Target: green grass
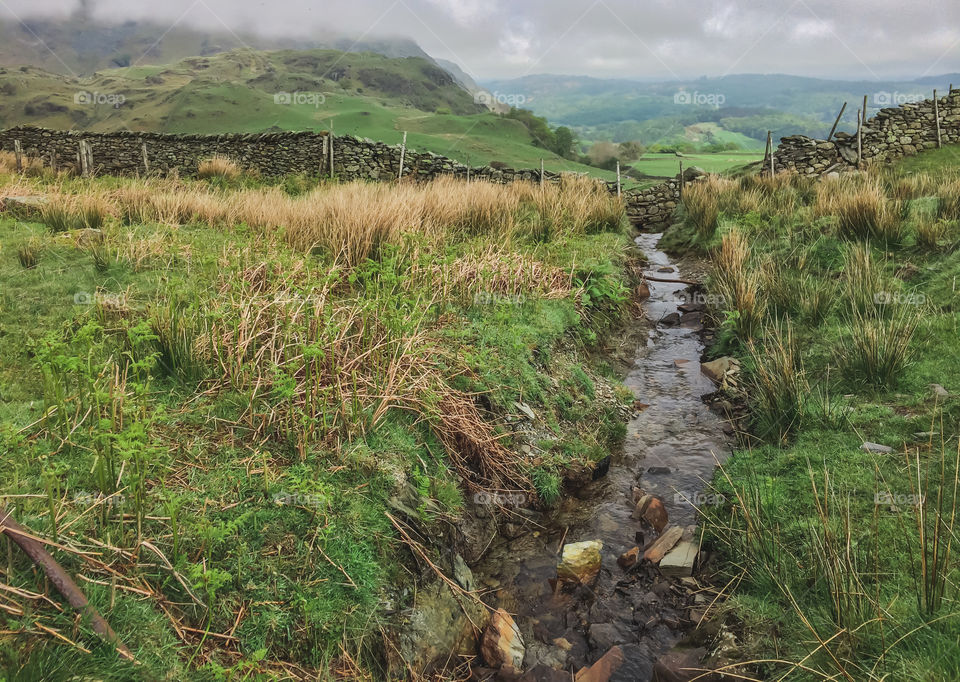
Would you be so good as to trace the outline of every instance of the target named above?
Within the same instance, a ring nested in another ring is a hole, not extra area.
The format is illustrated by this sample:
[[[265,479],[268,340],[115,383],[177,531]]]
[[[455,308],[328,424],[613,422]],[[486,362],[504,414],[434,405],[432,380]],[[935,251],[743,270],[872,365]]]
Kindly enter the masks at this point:
[[[345,651],[378,678],[385,677],[383,635],[398,625],[396,609],[408,606],[416,587],[410,558],[387,517],[400,501],[422,533],[441,537],[448,521],[459,519],[467,490],[433,424],[445,416],[429,405],[437,396],[425,391],[423,414],[395,407],[374,422],[358,399],[312,418],[325,424],[346,410],[350,426],[304,446],[293,435],[308,427],[289,406],[290,378],[278,374],[270,391],[257,393],[241,380],[224,383],[224,371],[196,349],[227,344],[206,335],[214,328],[239,329],[249,308],[224,305],[257,281],[250,272],[295,273],[297,293],[307,298],[331,277],[331,255],[299,253],[276,236],[240,226],[127,224],[107,216],[102,245],[80,244],[76,232],[54,232],[49,225],[0,216],[0,275],[7,284],[0,296],[0,444],[8,455],[0,460],[0,498],[32,533],[96,552],[119,572],[115,592],[108,575],[69,552],[54,552],[67,571],[91,578],[79,584],[143,664],[137,670],[121,660],[70,613],[36,603],[26,615],[5,617],[4,629],[25,634],[0,634],[0,675],[10,680],[54,679],[75,675],[120,681],[143,675],[175,679],[267,679],[286,661],[323,674]],[[496,244],[503,258],[523,256],[573,274],[575,290],[543,300],[534,289],[519,297],[437,298],[438,282],[424,272],[493,250],[490,235],[443,240],[439,246],[382,245],[375,258],[361,262],[338,286],[336,300],[392,334],[407,334],[419,315],[440,354],[419,361],[438,363],[449,388],[476,393],[484,419],[510,449],[520,445],[507,426],[520,400],[531,406],[555,440],[537,445],[536,460],[518,454],[514,467],[527,471],[543,504],[559,500],[566,466],[601,460],[625,433],[615,406],[596,397],[601,374],[589,358],[599,336],[616,322],[624,306],[623,257],[629,243],[621,224],[597,233]],[[4,583],[58,598],[23,556],[15,552],[0,561]],[[265,326],[283,318],[299,301],[256,306]],[[122,186],[133,180],[65,180],[68,192]],[[37,620],[93,651],[87,655],[35,629]],[[255,430],[269,412],[290,415],[280,430]],[[184,626],[196,629],[181,639],[160,603]],[[308,345],[302,353],[321,360],[330,349]],[[168,569],[139,540],[156,546],[174,568]],[[305,331],[292,324],[278,328],[291,339]],[[25,268],[19,255],[28,245],[36,260]],[[122,400],[115,376],[126,381]]]
[[[742,660],[767,660],[751,666],[762,679],[790,672],[791,679],[921,680],[960,679],[960,595],[956,588],[960,570],[955,551],[944,557],[946,545],[959,539],[955,522],[957,437],[960,430],[960,367],[956,362],[960,324],[960,228],[955,221],[944,223],[945,238],[934,247],[918,239],[914,217],[931,200],[913,199],[901,215],[903,239],[881,246],[847,235],[836,216],[813,219],[813,192],[801,183],[792,187],[768,188],[762,213],[738,210],[726,192],[743,192],[744,186],[728,186],[717,200],[726,206],[717,235],[699,240],[688,221],[667,232],[676,244],[712,253],[723,234],[738,230],[752,253],[743,267],[725,275],[724,281],[760,274],[766,321],[746,335],[726,318],[713,354],[735,353],[744,364],[744,399],[751,411],[750,435],[718,474],[714,485],[727,504],[707,510],[705,524],[715,546],[723,552],[726,578],[737,584],[723,610],[739,623]],[[946,151],[910,159],[879,176],[892,187],[902,174],[935,170],[935,183],[958,172],[957,157]],[[859,449],[864,440],[892,447],[893,454],[872,454]],[[936,399],[929,385],[944,385],[952,396]],[[856,181],[831,186],[837,192],[850,192]],[[714,313],[722,320],[732,312],[721,304]],[[921,506],[910,503],[922,494],[926,500]]]

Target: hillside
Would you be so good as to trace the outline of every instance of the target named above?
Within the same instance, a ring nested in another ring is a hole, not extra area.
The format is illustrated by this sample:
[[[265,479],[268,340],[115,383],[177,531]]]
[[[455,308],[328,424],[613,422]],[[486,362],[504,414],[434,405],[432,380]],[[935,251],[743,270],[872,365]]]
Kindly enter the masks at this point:
[[[238,50],[206,57],[191,57],[167,66],[139,66],[104,70],[82,80],[30,67],[0,69],[0,128],[26,124],[62,129],[78,129],[102,132],[121,130],[184,133],[258,132],[268,130],[305,130],[328,129],[398,145],[404,131],[409,131],[408,144],[414,149],[433,152],[478,165],[498,161],[512,166],[536,167],[543,157],[551,170],[597,171],[568,161],[535,146],[529,130],[519,121],[507,120],[488,112],[446,71],[422,57],[392,58],[372,53],[347,53],[331,50],[257,52]]]
[[[513,80],[485,82],[484,86],[495,92],[524,96],[527,107],[557,124],[574,127],[584,139],[609,139],[616,142],[637,139],[648,145],[684,141],[697,144],[703,136],[702,124],[717,124],[713,139],[718,142],[735,142],[743,147],[762,147],[767,130],[773,130],[775,137],[798,133],[822,138],[828,132],[843,102],[849,103],[841,129],[851,130],[855,124],[855,113],[865,93],[869,96],[868,116],[881,108],[928,97],[935,87],[945,92],[951,82],[960,82],[960,75],[949,74],[912,81],[842,81],[779,75],[743,75],[668,82],[645,82],[570,76],[535,75]]]

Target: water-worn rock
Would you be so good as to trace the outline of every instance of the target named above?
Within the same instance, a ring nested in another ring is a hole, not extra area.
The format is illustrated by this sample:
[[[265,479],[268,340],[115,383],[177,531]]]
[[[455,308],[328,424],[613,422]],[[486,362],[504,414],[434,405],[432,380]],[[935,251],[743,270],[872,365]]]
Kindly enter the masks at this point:
[[[625,570],[631,569],[639,560],[640,552],[639,547],[635,546],[622,554],[617,560],[619,566]]]
[[[568,544],[564,546],[561,559],[557,569],[557,575],[560,580],[582,584],[588,584],[596,577],[600,570],[602,558],[601,553],[603,545],[602,541],[596,540]]]
[[[674,548],[663,557],[659,564],[659,568],[662,574],[668,576],[682,577],[691,576],[694,568],[699,551],[698,544],[688,540],[683,540],[677,544]]]
[[[512,617],[504,609],[498,609],[491,617],[481,641],[481,655],[488,665],[497,668],[507,665],[511,666],[517,671],[521,670],[525,653],[525,649],[519,629]]]
[[[625,642],[629,638],[614,623],[594,623],[589,626],[588,633],[589,643],[592,650],[599,651],[605,651],[618,644]]]
[[[486,609],[470,600],[463,599],[458,601],[446,584],[438,581],[418,591],[416,601],[410,613],[405,619],[398,636],[400,655],[404,660],[397,665],[410,666],[416,670],[427,670],[435,661],[448,659],[450,655],[475,655],[477,648],[476,637],[471,619],[481,627],[486,621]],[[464,613],[460,601],[470,614],[468,618]]]
[[[655,529],[658,534],[667,526],[668,520],[668,514],[661,500],[653,495],[646,494],[639,499],[632,516],[637,519],[641,519]]]
[[[739,361],[734,358],[728,356],[724,356],[715,360],[701,364],[701,371],[716,384],[722,384],[728,374],[735,374],[739,368]]]
[[[681,540],[683,533],[683,529],[679,526],[672,526],[665,531],[644,553],[644,559],[656,564],[660,562],[667,553]]]
[[[591,666],[578,672],[575,677],[575,682],[608,682],[616,671],[623,665],[624,658],[622,649],[618,646],[614,646]]]

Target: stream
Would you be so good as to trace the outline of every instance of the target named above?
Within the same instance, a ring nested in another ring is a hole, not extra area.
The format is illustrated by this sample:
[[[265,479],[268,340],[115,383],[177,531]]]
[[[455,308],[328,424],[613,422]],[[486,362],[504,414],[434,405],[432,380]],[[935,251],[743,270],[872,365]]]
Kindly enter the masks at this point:
[[[608,474],[584,487],[519,537],[497,541],[474,569],[488,604],[513,613],[526,645],[525,670],[541,665],[575,671],[596,661],[612,646],[620,645],[625,661],[610,680],[650,680],[656,659],[674,646],[689,627],[689,610],[698,600],[678,578],[663,578],[656,567],[641,563],[627,572],[616,563],[621,554],[656,537],[653,530],[633,518],[636,487],[662,498],[672,526],[696,523],[695,502],[705,502],[702,493],[714,470],[717,457],[722,461],[731,448],[721,421],[700,399],[715,388],[699,369],[703,349],[697,320],[663,320],[684,302],[685,285],[649,281],[650,298],[642,305],[651,325],[646,341],[636,350],[633,367],[624,382],[643,406],[629,423],[623,452],[613,456]],[[602,569],[591,586],[565,587],[555,593],[550,580],[555,578],[561,544],[591,540],[602,540]],[[642,234],[635,240],[649,260],[645,273],[662,278],[682,278],[668,256],[656,248],[660,234]]]

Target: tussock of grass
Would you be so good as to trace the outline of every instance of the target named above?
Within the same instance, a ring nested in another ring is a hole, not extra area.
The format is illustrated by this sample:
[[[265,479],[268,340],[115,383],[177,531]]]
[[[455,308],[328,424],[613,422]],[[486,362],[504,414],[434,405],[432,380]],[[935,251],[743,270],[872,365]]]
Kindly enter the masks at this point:
[[[197,176],[204,179],[217,178],[221,178],[227,180],[233,180],[240,176],[242,171],[236,162],[224,156],[215,155],[212,158],[201,161],[198,165]]]

